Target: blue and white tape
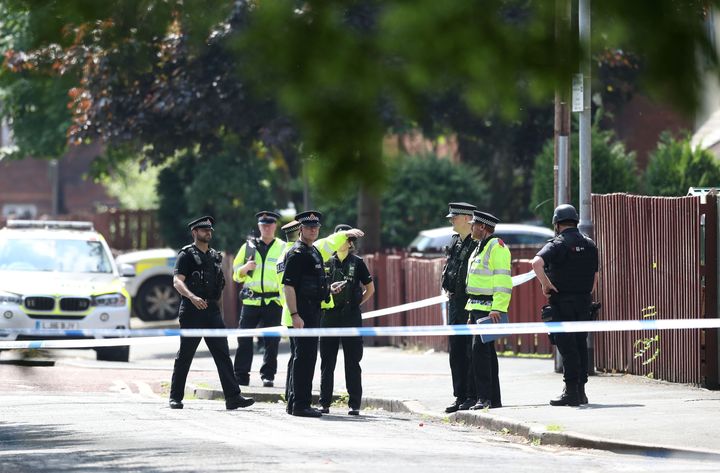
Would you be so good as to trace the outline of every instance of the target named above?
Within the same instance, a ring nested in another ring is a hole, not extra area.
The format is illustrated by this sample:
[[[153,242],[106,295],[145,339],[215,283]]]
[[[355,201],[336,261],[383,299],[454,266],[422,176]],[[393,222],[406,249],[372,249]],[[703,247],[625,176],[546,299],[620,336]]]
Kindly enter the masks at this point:
[[[614,321],[510,323],[506,324],[410,326],[323,328],[289,329],[281,326],[258,329],[98,329],[76,330],[50,329],[0,329],[0,349],[55,348],[83,348],[150,344],[172,340],[179,336],[190,337],[271,337],[366,336],[437,336],[460,335],[500,335],[550,333],[601,332],[651,330],[702,329],[720,328],[720,319],[692,319]],[[402,312],[443,303],[448,300],[446,294],[435,297],[365,313],[363,320]],[[39,337],[68,337],[62,340],[2,341],[2,338],[24,336]],[[535,278],[534,270],[524,274],[512,277],[514,287]]]
[[[400,305],[387,308],[370,311],[362,315],[362,319],[369,319],[416,309],[443,303],[448,301],[447,294],[438,296]],[[535,274],[533,270],[532,271],[519,275],[513,276],[512,281],[513,287],[523,284],[535,278]]]
[[[134,337],[128,338],[80,339],[25,341],[10,341],[0,342],[0,349],[19,348],[82,348],[108,346],[120,346],[144,343],[156,343],[160,340],[181,336],[190,337],[271,337],[366,336],[436,336],[459,335],[501,335],[547,333],[604,332],[652,330],[701,329],[720,328],[720,319],[692,319],[612,321],[509,323],[505,324],[412,326],[323,328],[290,329],[283,327],[271,327],[259,329],[154,329],[126,330],[107,329],[103,330],[17,329],[0,331],[0,338],[4,333],[23,334],[53,337],[61,336],[70,337]]]

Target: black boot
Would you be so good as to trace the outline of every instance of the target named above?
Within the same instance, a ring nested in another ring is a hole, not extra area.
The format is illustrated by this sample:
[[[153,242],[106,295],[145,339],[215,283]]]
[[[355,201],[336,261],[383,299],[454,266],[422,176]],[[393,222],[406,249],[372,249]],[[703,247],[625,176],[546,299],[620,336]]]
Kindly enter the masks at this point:
[[[550,405],[555,406],[580,406],[580,400],[578,394],[578,387],[577,383],[571,383],[565,382],[565,388],[562,394],[559,398],[550,401]]]
[[[578,396],[580,404],[588,404],[589,402],[587,396],[585,392],[585,383],[579,383],[578,386]]]

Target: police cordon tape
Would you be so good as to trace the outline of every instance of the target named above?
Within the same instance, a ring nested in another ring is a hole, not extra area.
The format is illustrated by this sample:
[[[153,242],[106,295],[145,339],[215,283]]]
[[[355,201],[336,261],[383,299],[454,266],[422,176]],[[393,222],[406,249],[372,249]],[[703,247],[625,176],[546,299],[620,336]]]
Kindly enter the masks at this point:
[[[81,340],[43,340],[21,341],[0,341],[0,349],[35,348],[83,348],[94,347],[123,346],[131,344],[144,343],[139,341],[150,337],[157,342],[159,338],[177,336],[182,334],[165,330],[149,333],[143,330],[90,329],[86,330],[38,329],[0,329],[0,340],[3,336],[3,332],[21,335],[30,335],[34,338],[41,337],[81,337],[86,338]],[[447,295],[441,295],[435,297],[387,308],[371,311],[363,314],[362,318],[367,319],[379,317],[443,303],[448,300]],[[252,331],[257,329],[217,329],[223,332],[216,332],[212,335],[204,335],[183,334],[183,336],[282,336],[290,335],[285,327],[270,327],[261,330],[285,330],[282,335],[266,335],[262,333],[254,332],[250,334],[248,330]],[[529,281],[536,277],[533,270],[529,272],[512,277],[513,287]],[[126,339],[112,339],[93,338],[97,337],[143,337],[133,339],[131,343]],[[228,331],[228,335],[223,334]]]
[[[5,336],[9,333],[54,337],[144,337],[142,338],[124,338],[64,340],[8,341],[0,342],[0,349],[21,348],[83,348],[107,346],[124,346],[139,343],[154,343],[180,336],[189,337],[271,337],[366,336],[435,336],[458,335],[498,335],[505,336],[515,334],[597,332],[720,328],[720,318],[708,319],[693,318],[691,319],[607,321],[565,322],[536,322],[526,323],[414,326],[362,327],[289,329],[284,327],[271,327],[259,329],[97,329],[90,330],[30,329],[0,330],[0,337]]]
[[[447,295],[441,295],[435,297],[382,309],[375,310],[363,313],[362,318],[367,319],[398,313],[447,302],[448,298]],[[535,278],[535,274],[533,270],[532,271],[519,275],[513,276],[512,281],[513,287],[523,284]]]
[[[468,325],[361,327],[289,329],[281,326],[258,329],[91,329],[81,330],[12,328],[0,329],[0,345],[0,349],[67,348],[85,348],[150,344],[173,340],[178,336],[191,337],[261,337],[376,336],[436,336],[459,335],[502,335],[547,333],[600,332],[645,330],[663,330],[720,328],[720,319],[692,319],[618,321],[544,322]],[[447,302],[446,294],[435,297],[365,313],[362,318],[368,319]],[[10,334],[36,337],[70,337],[62,340],[39,340],[1,341]],[[535,278],[534,270],[512,278],[514,287]],[[111,338],[97,338],[93,337],[115,337]]]

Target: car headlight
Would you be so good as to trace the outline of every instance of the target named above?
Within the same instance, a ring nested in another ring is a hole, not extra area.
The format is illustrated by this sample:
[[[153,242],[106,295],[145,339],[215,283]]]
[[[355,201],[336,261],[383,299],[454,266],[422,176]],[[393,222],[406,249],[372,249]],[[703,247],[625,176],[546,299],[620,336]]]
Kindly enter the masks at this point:
[[[23,300],[21,295],[16,294],[7,292],[0,291],[0,304],[12,304],[21,305]]]
[[[106,294],[93,297],[93,305],[97,306],[106,307],[121,307],[126,305],[127,301],[126,297],[120,293],[112,293],[110,294]]]

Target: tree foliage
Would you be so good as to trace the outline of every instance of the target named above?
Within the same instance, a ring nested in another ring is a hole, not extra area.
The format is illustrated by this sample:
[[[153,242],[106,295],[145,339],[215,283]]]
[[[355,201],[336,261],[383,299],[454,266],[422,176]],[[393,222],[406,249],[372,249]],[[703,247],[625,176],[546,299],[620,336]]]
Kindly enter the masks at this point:
[[[720,187],[720,166],[711,151],[691,147],[691,138],[687,136],[677,139],[668,133],[664,133],[661,137],[656,150],[651,153],[644,177],[645,193],[649,195],[670,196],[686,196],[689,187]]]
[[[203,215],[212,215],[216,220],[213,247],[236,251],[245,239],[257,229],[257,221],[254,216],[259,209],[275,209],[279,207],[272,188],[279,181],[273,171],[271,162],[260,154],[246,149],[239,140],[231,136],[226,137],[220,151],[210,159],[205,156],[201,157],[191,151],[176,157],[160,174],[158,180],[159,205],[158,216],[163,237],[168,244],[179,248],[189,242],[189,233],[184,223]]]
[[[448,225],[444,217],[448,202],[457,201],[470,202],[482,208],[486,208],[489,201],[487,190],[488,186],[475,167],[462,164],[454,164],[450,160],[433,156],[408,156],[402,155],[390,160],[388,167],[389,171],[388,184],[381,197],[381,240],[384,247],[405,247],[420,230]],[[323,203],[319,206],[325,217],[325,225],[329,232],[337,223],[357,224],[357,208],[354,190],[345,194],[342,198],[334,200],[323,195],[322,186],[316,184],[318,196]]]
[[[226,131],[237,135],[247,146],[259,139],[290,157],[302,146],[303,153],[318,155],[316,172],[336,190],[356,181],[375,187],[384,174],[380,148],[381,137],[395,122],[421,122],[423,108],[417,97],[452,89],[472,114],[492,112],[503,118],[522,118],[526,103],[547,104],[557,86],[566,86],[587,45],[578,45],[571,31],[556,37],[553,2],[516,0],[467,1],[463,0],[370,0],[253,2],[240,0],[118,0],[104,3],[87,0],[6,0],[9,12],[30,12],[26,45],[8,52],[6,66],[19,75],[46,69],[72,78],[70,139],[77,140],[101,139],[110,147],[132,146],[153,163],[173,158],[179,150],[196,147],[210,156]],[[593,48],[630,46],[644,60],[639,78],[647,88],[687,111],[698,104],[700,70],[719,70],[710,30],[703,27],[704,14],[720,0],[655,0],[651,9],[639,2],[609,0],[593,3]]]
[[[635,153],[626,151],[624,144],[617,140],[613,132],[600,130],[596,123],[592,129],[591,155],[592,163],[592,193],[600,194],[618,192],[639,193],[639,187]],[[546,143],[541,152],[537,157],[535,163],[532,197],[530,209],[534,214],[549,224],[552,218],[554,191],[553,176],[554,156],[553,139]],[[578,206],[578,201],[579,164],[578,135],[576,131],[571,138],[570,154],[572,187],[571,192],[571,204]]]

